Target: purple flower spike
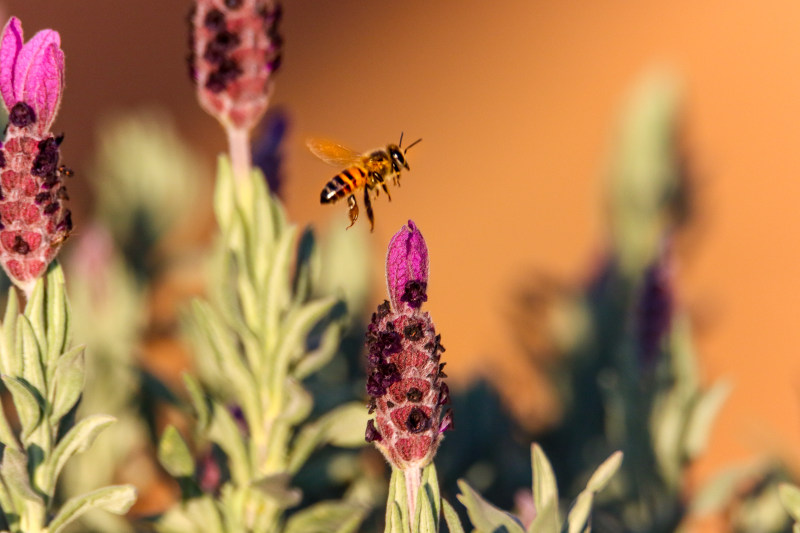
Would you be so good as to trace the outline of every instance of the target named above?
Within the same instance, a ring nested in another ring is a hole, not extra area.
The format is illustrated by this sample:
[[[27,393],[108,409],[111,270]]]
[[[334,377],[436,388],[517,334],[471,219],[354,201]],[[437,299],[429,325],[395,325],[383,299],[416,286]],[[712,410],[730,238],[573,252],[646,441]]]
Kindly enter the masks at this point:
[[[27,104],[32,110],[36,118],[32,132],[40,135],[49,130],[57,112],[63,87],[64,73],[64,55],[60,47],[60,37],[57,31],[47,29],[38,32],[28,43],[24,43],[22,27],[18,18],[12,17],[6,25],[0,40],[0,90],[6,109],[10,111],[20,102]]]
[[[429,266],[427,246],[421,233],[410,219],[407,225],[394,235],[389,244],[386,265],[386,277],[392,308],[399,312],[406,308],[410,310],[419,309],[422,303],[427,300],[426,290],[428,279]]]

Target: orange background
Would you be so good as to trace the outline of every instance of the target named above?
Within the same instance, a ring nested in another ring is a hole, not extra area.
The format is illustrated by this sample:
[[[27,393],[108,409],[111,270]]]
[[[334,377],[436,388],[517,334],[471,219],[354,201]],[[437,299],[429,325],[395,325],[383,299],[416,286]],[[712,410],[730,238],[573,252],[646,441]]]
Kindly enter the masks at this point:
[[[604,247],[603,180],[623,99],[642,74],[654,66],[668,67],[684,81],[686,144],[700,193],[692,247],[683,246],[678,279],[682,304],[701,320],[696,339],[704,378],[730,377],[735,387],[714,428],[710,452],[694,473],[702,479],[725,464],[766,451],[777,451],[797,465],[800,456],[800,328],[796,310],[800,301],[800,218],[797,213],[800,184],[800,3],[787,1],[738,2],[674,0],[670,2],[603,0],[588,2],[539,1],[381,2],[287,0],[283,30],[287,46],[273,101],[290,113],[285,195],[290,218],[299,223],[346,224],[345,206],[319,206],[319,191],[333,173],[303,149],[306,135],[325,135],[364,149],[396,141],[401,130],[410,139],[425,138],[409,155],[412,168],[390,205],[382,195],[377,201],[373,248],[375,303],[381,298],[381,263],[389,237],[411,217],[425,235],[432,256],[429,309],[446,343],[449,374],[459,383],[482,372],[516,387],[539,387],[522,365],[524,357],[513,337],[507,314],[516,288],[536,271],[543,271],[571,283],[584,277]],[[97,119],[116,110],[156,105],[172,111],[188,140],[205,151],[209,166],[224,144],[223,132],[197,107],[184,65],[188,1],[8,0],[7,12],[21,17],[28,36],[45,26],[60,30],[67,59],[67,88],[55,130],[67,132],[64,157],[78,173],[89,164]],[[518,406],[519,411],[542,417],[540,405]],[[89,203],[75,190],[73,204]],[[362,220],[351,232],[369,232]]]

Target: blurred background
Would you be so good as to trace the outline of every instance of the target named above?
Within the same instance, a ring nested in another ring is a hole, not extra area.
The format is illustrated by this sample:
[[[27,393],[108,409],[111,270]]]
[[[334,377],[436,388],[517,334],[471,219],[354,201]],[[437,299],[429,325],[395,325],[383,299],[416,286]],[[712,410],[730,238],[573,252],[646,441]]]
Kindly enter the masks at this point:
[[[589,3],[518,0],[499,2],[376,2],[295,0],[284,4],[284,55],[271,106],[285,121],[280,190],[291,221],[314,225],[322,232],[348,224],[345,205],[319,206],[319,191],[337,171],[316,160],[304,147],[307,136],[324,136],[363,151],[404,139],[425,139],[408,154],[411,168],[389,203],[384,195],[374,202],[376,220],[374,234],[363,219],[348,231],[369,242],[369,308],[383,300],[383,260],[388,239],[410,218],[426,237],[432,258],[428,308],[442,334],[451,387],[457,390],[486,379],[521,426],[534,433],[555,425],[562,413],[554,388],[531,357],[531,342],[546,353],[548,341],[524,336],[542,328],[520,321],[519,296],[540,279],[555,287],[584,286],[601,267],[609,232],[607,219],[609,175],[622,112],[632,91],[648,72],[670,72],[680,87],[679,134],[692,196],[690,218],[674,241],[676,299],[690,318],[702,383],[727,377],[734,387],[713,426],[708,452],[692,466],[686,490],[690,492],[727,466],[766,454],[779,456],[796,472],[800,464],[800,332],[795,311],[800,298],[800,216],[800,149],[800,6],[795,2],[630,2],[601,0]],[[21,17],[28,36],[47,26],[60,31],[67,64],[66,89],[54,131],[67,133],[61,157],[77,173],[69,188],[79,238],[96,197],[88,179],[109,115],[155,109],[172,117],[178,134],[196,151],[199,168],[212,169],[217,154],[226,148],[223,130],[198,107],[185,65],[189,1],[3,0],[4,13]],[[213,231],[208,194],[211,171],[198,172],[196,216],[167,246],[203,240]],[[181,306],[183,296],[196,290],[186,272],[163,279],[163,290],[149,295],[154,314]],[[165,379],[188,358],[171,345],[149,351],[145,361]]]

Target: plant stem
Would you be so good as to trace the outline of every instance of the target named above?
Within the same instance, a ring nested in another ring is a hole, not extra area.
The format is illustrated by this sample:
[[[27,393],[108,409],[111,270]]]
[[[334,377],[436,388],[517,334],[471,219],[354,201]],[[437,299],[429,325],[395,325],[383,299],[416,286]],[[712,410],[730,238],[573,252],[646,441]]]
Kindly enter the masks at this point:
[[[421,469],[417,467],[412,467],[403,470],[405,481],[409,515],[409,523],[413,523],[415,515],[415,510],[418,491],[421,483]]]
[[[238,183],[248,178],[250,172],[251,164],[251,158],[249,132],[248,130],[229,126],[226,128],[228,140],[231,162],[233,173]]]

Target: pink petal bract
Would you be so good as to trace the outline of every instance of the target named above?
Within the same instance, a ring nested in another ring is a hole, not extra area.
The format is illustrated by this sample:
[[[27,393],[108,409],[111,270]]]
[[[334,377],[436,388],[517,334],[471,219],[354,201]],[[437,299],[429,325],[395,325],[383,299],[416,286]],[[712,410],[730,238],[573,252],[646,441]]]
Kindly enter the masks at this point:
[[[11,17],[3,31],[2,38],[0,38],[0,93],[7,109],[10,109],[17,101],[14,94],[14,76],[17,58],[23,46],[23,33],[20,21],[15,17]]]
[[[421,233],[410,219],[407,225],[394,235],[389,244],[386,263],[386,278],[392,306],[396,311],[403,308],[401,300],[408,281],[414,280],[427,283],[429,266],[427,246]]]
[[[12,17],[7,24],[0,40],[0,93],[8,111],[18,102],[23,101],[32,107],[37,117],[36,130],[41,134],[49,129],[58,108],[63,87],[64,55],[60,47],[60,37],[57,31],[46,29],[37,33],[29,42],[25,43],[21,23],[16,17]]]

